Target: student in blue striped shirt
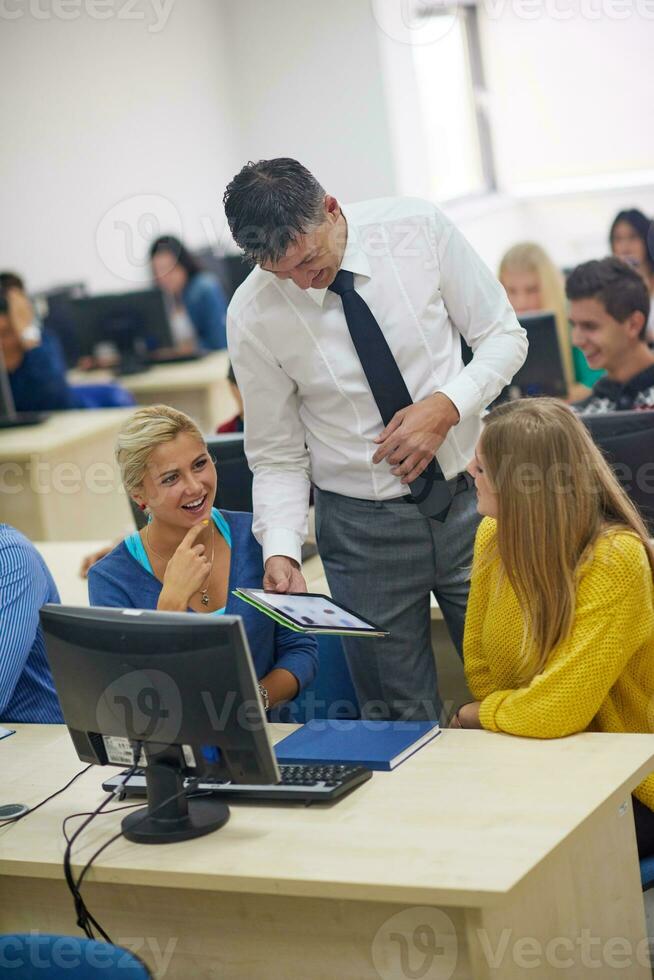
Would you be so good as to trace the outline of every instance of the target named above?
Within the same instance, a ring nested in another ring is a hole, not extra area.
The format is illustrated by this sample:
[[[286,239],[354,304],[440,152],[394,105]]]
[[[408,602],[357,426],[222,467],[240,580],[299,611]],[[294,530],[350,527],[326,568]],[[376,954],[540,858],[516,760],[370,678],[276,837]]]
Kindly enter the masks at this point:
[[[44,639],[39,620],[39,610],[44,603],[60,601],[54,581],[43,559],[26,537],[9,525],[0,524],[0,723],[62,723],[63,719],[46,656]]]

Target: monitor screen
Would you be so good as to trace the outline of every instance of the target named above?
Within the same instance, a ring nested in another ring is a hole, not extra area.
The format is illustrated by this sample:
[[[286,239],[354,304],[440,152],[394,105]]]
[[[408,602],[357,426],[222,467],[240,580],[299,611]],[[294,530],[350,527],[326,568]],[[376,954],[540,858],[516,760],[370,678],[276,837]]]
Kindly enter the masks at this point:
[[[79,354],[93,356],[101,344],[112,344],[120,353],[130,352],[139,344],[144,353],[162,347],[172,347],[174,344],[164,297],[160,290],[151,289],[122,294],[109,294],[78,298],[69,301],[68,308],[71,317],[76,326]]]

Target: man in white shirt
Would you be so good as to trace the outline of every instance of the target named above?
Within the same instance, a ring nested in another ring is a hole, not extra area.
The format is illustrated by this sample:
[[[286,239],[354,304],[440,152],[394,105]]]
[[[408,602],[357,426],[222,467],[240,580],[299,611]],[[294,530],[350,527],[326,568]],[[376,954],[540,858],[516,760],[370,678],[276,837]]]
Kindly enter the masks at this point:
[[[223,202],[234,240],[257,266],[232,298],[227,317],[229,350],[244,403],[246,452],[253,472],[254,531],[264,550],[265,588],[280,591],[307,591],[300,569],[300,549],[307,530],[310,481],[316,485],[316,528],[319,548],[333,597],[390,632],[386,639],[345,639],[346,652],[364,717],[432,717],[441,711],[430,634],[429,591],[435,592],[454,643],[461,652],[472,550],[478,519],[474,491],[462,476],[481,431],[481,415],[524,361],[528,343],[502,288],[463,237],[432,203],[409,199],[384,199],[342,207],[298,161],[281,158],[245,166],[226,189]],[[386,426],[362,366],[344,310],[345,298],[331,290],[345,274],[381,330],[413,403],[399,409]],[[445,519],[431,519],[409,502],[409,487],[435,459],[455,493]],[[464,368],[461,357],[461,335],[473,350],[472,362]]]

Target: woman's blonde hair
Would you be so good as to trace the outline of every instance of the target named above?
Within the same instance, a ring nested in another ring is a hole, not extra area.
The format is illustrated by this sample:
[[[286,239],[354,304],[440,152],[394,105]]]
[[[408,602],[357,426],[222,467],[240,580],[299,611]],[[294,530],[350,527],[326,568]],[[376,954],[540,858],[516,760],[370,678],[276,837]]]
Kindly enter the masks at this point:
[[[128,494],[133,494],[142,483],[150,455],[157,446],[172,440],[181,433],[188,433],[194,436],[204,445],[205,440],[196,423],[186,414],[165,405],[154,405],[138,409],[131,415],[118,433],[115,450],[115,457],[119,467],[123,484]]]
[[[568,388],[574,383],[575,377],[570,330],[563,276],[542,247],[533,242],[523,242],[515,245],[507,251],[501,260],[498,275],[500,281],[504,285],[506,274],[513,272],[535,274],[539,278],[543,309],[554,312],[566,383]]]
[[[580,420],[564,404],[553,398],[523,399],[497,407],[486,417],[480,448],[488,478],[498,495],[497,550],[489,559],[498,557],[519,601],[524,620],[522,678],[525,684],[542,670],[552,649],[571,632],[575,611],[578,574],[600,536],[612,530],[629,530],[642,541],[654,574],[654,555],[644,523]]]

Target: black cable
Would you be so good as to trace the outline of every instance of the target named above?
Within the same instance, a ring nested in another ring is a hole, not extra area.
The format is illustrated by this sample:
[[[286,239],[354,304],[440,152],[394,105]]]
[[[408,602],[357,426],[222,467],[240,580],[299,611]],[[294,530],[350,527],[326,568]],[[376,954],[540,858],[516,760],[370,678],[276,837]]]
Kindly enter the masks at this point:
[[[0,821],[0,827],[17,822],[33,812],[70,787],[75,780],[92,768],[92,764],[91,763],[75,775],[61,788],[39,803],[30,808],[25,812],[13,817]]]
[[[108,847],[123,835],[123,828],[97,849],[83,867],[76,881],[72,871],[72,847],[75,841],[96,816],[103,812],[114,812],[118,810],[141,806],[142,804],[133,804],[107,811],[105,809],[109,802],[115,798],[117,791],[113,790],[99,805],[94,811],[86,813],[87,818],[68,839],[65,826],[68,819],[82,814],[69,815],[63,822],[62,829],[67,845],[64,855],[64,873],[68,887],[73,897],[77,918],[77,924],[88,938],[94,939],[94,927],[105,941],[111,943],[111,939],[87,908],[80,891],[83,880],[96,858]],[[136,826],[150,817],[160,809],[191,790],[199,783],[199,778],[191,781],[183,788],[160,803],[152,810],[146,809],[143,815],[131,825]],[[134,764],[124,775],[121,786],[126,784],[140,765]],[[140,759],[142,743],[136,743],[137,747],[132,746],[134,759]]]
[[[69,821],[75,818],[90,816],[93,811],[86,811],[82,812],[71,814],[64,819],[62,826],[64,837],[67,843],[69,843],[69,838],[66,831],[66,826]],[[140,801],[137,803],[129,804],[111,809],[112,810],[102,810],[103,814],[109,814],[132,808],[142,807],[144,802]]]

